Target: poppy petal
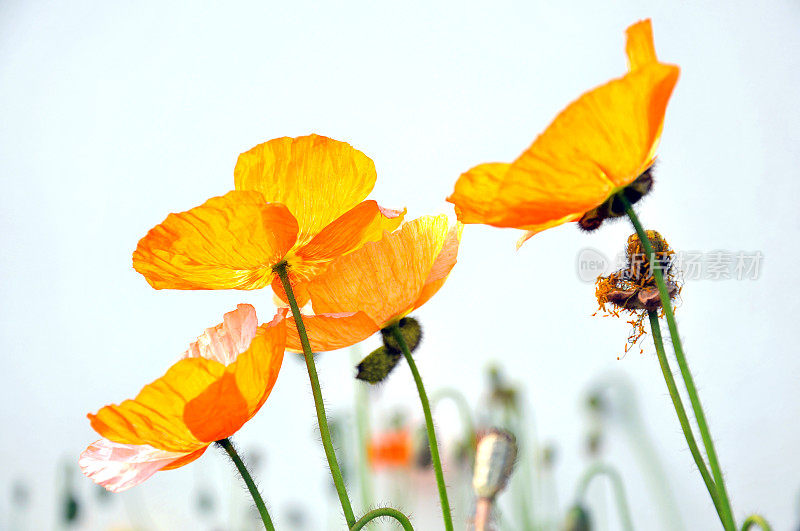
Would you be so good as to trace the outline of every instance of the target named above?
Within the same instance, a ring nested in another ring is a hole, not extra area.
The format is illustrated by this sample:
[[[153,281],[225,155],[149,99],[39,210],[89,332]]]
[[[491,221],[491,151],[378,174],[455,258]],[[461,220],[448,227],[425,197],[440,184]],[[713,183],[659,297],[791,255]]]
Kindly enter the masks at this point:
[[[253,190],[261,193],[268,202],[283,203],[297,219],[299,226],[298,246],[307,243],[326,226],[361,202],[373,189],[376,179],[376,171],[372,160],[346,143],[316,135],[294,138],[278,138],[259,145],[240,155],[234,171],[235,190]]]
[[[295,275],[291,268],[288,272],[289,280],[294,296],[299,308],[303,308],[310,300],[310,295],[307,289],[307,281],[301,276]],[[289,301],[284,289],[283,284],[280,278],[277,275],[272,282],[272,288],[275,295],[281,303],[288,305]]]
[[[345,313],[310,315],[304,315],[303,320],[309,340],[312,352],[322,352],[340,349],[359,343],[377,332],[380,328],[365,312],[355,312],[353,313]],[[297,352],[302,352],[302,346],[294,319],[287,319],[287,349]]]
[[[652,31],[652,27],[650,19],[646,19],[630,26],[626,31],[627,40],[626,43],[626,53],[628,58],[629,70],[631,71],[657,61]]]
[[[456,263],[458,251],[463,230],[463,224],[459,223],[451,227],[441,250],[438,254],[425,282],[422,291],[414,305],[415,310],[426,303],[443,285]]]
[[[169,215],[164,222],[152,229],[139,243],[133,255],[133,265],[155,289],[256,289],[268,286],[273,277],[272,266],[280,262],[295,243],[298,230],[297,222],[284,205],[266,203],[260,193],[232,191],[223,196],[212,198],[202,205],[182,213]]]
[[[111,492],[121,492],[141,483],[158,471],[183,465],[199,457],[204,452],[206,447],[192,453],[170,452],[158,449],[145,445],[132,445],[116,443],[105,439],[100,439],[89,445],[79,458],[79,463],[82,473]]]
[[[504,179],[511,165],[507,163],[486,163],[477,166],[462,174],[456,182],[454,193],[447,200],[455,205],[455,210],[459,220],[463,223],[481,223],[492,224],[492,222],[500,219],[492,201],[485,198],[496,198],[500,191]]]
[[[225,372],[225,366],[216,361],[203,358],[182,359],[172,366],[163,377],[144,387],[134,400],[127,400],[118,405],[110,405],[102,408],[95,414],[88,414],[93,429],[105,438],[118,443],[138,445],[146,444],[162,450],[188,453],[198,449],[205,444],[192,434],[183,419],[186,404],[202,393],[211,385],[222,377]]]
[[[319,276],[309,283],[312,305],[316,314],[339,313],[363,311],[382,329],[391,319],[400,317],[412,309],[448,236],[449,223],[446,215],[422,217],[404,224],[399,230],[385,236],[380,241],[368,244],[355,252],[337,259]]]
[[[254,307],[248,304],[239,304],[236,310],[224,314],[223,323],[208,329],[192,343],[182,358],[200,357],[217,361],[224,365],[228,365],[235,361],[238,355],[248,349],[253,339],[256,335],[258,324],[256,313]]]

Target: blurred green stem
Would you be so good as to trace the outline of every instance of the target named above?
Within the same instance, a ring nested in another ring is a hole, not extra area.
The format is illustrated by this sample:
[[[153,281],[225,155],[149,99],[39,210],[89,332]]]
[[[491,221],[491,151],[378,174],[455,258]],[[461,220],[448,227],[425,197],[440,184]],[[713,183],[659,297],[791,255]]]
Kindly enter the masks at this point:
[[[225,450],[233,462],[240,473],[252,497],[260,515],[266,531],[274,531],[274,527],[264,502],[249,472],[229,439],[225,438],[217,441],[215,443]]]
[[[431,410],[435,410],[437,405],[442,399],[449,398],[456,406],[460,414],[465,434],[465,439],[470,445],[469,447],[471,455],[474,454],[475,430],[472,412],[466,399],[463,394],[456,389],[447,387],[440,389],[433,393],[431,397]]]
[[[619,474],[613,467],[602,463],[598,463],[589,467],[583,475],[578,484],[576,492],[576,503],[585,507],[586,504],[584,499],[589,485],[594,478],[600,475],[604,475],[608,477],[612,485],[617,506],[621,525],[624,531],[633,531],[633,526],[622,480]]]
[[[419,372],[398,325],[394,324],[389,327],[393,337],[400,346],[414,378],[425,418],[429,445],[439,493],[441,507],[446,531],[453,531],[452,517],[445,483],[430,406],[426,392]]]
[[[398,521],[405,531],[415,531],[409,520],[402,512],[392,508],[378,508],[368,512],[350,528],[350,531],[360,531],[367,523],[376,518],[383,517],[391,517]]]
[[[629,200],[621,192],[616,195],[624,206],[626,212],[638,235],[642,246],[649,259],[650,267],[656,283],[672,341],[673,348],[687,392],[690,399],[697,424],[700,431],[717,491],[722,513],[721,519],[724,528],[728,531],[735,531],[736,526],[721,469],[702,406],[690,371],[684,354],[680,337],[671,304],[670,296],[661,269],[656,262],[656,257],[649,239]]]
[[[274,272],[279,276],[288,300],[302,346],[313,395],[321,438],[331,474],[335,485],[348,527],[352,527],[356,521],[337,460],[332,443],[319,381],[312,352],[302,317],[292,289],[287,270],[287,263],[284,261],[273,267]]]
[[[772,529],[766,520],[761,516],[757,514],[754,514],[747,517],[743,523],[741,530],[744,531],[748,531],[752,526],[757,525],[764,531],[771,531]]]
[[[371,435],[369,412],[369,404],[367,394],[367,390],[364,383],[358,379],[354,379],[355,385],[354,393],[355,411],[357,430],[358,446],[359,450],[357,454],[357,467],[359,474],[359,482],[362,508],[366,510],[372,503],[372,493],[373,489],[371,476],[368,469],[367,452],[368,443]],[[359,362],[363,356],[359,347],[356,345],[351,348],[355,364]]]

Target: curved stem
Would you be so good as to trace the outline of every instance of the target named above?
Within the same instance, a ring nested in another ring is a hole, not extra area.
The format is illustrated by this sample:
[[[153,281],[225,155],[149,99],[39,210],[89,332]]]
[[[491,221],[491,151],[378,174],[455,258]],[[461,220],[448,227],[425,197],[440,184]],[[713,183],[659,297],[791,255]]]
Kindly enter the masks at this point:
[[[690,423],[675,382],[665,351],[658,317],[656,311],[648,311],[654,344],[665,381],[688,446],[721,519],[723,518],[722,510],[719,504],[717,489],[709,473],[704,460],[697,445]]]
[[[474,446],[475,428],[471,410],[467,401],[463,394],[456,389],[447,387],[440,389],[433,393],[430,400],[432,412],[441,400],[447,398],[451,399],[458,409],[461,416],[463,426],[467,440],[471,442],[470,447],[470,452],[474,453]]]
[[[350,531],[360,531],[367,523],[376,518],[383,517],[391,517],[398,521],[405,531],[415,531],[409,520],[403,513],[393,508],[378,508],[372,510],[367,513],[353,525],[350,527]]]
[[[313,395],[321,438],[330,470],[347,523],[348,527],[353,526],[356,521],[337,460],[332,443],[323,400],[318,377],[306,330],[288,276],[286,262],[282,262],[274,267],[274,271],[280,278],[292,312],[302,346]]]
[[[253,499],[258,510],[265,528],[268,531],[274,531],[274,527],[264,502],[252,478],[243,462],[237,452],[228,438],[224,438],[215,442],[226,451],[240,473]]]
[[[624,531],[632,531],[633,527],[628,504],[626,498],[622,480],[617,471],[609,465],[599,463],[589,467],[580,480],[576,492],[576,503],[583,505],[586,492],[591,481],[596,477],[600,475],[604,475],[608,477],[612,485],[614,492],[621,524]]]
[[[754,514],[747,517],[743,523],[741,531],[748,531],[753,525],[757,525],[764,531],[771,531],[771,527],[765,519],[761,516],[757,514]]]
[[[683,350],[667,287],[661,270],[656,263],[656,257],[649,239],[630,202],[621,192],[616,195],[625,207],[626,212],[638,235],[643,248],[647,254],[650,262],[650,268],[654,276],[669,329],[675,355],[692,407],[695,417],[706,451],[711,471],[716,486],[723,515],[722,522],[725,529],[729,531],[735,531],[735,524],[730,503],[716,452],[701,403],[690,371]]]
[[[414,378],[425,418],[429,445],[431,453],[432,462],[435,472],[445,527],[446,531],[453,531],[453,526],[451,512],[439,454],[437,441],[429,402],[418,370],[399,327],[395,324],[389,328],[394,338],[400,346]]]

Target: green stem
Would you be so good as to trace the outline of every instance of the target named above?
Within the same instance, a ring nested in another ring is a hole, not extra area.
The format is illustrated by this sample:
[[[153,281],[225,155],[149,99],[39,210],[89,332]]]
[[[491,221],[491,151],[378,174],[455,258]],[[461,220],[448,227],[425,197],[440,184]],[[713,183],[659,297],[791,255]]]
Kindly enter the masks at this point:
[[[426,422],[426,426],[432,461],[436,477],[443,517],[446,531],[453,531],[453,526],[451,512],[441,464],[432,416],[429,403],[425,389],[419,372],[399,327],[395,324],[390,327],[390,331],[400,347],[409,366],[416,384]]]
[[[350,528],[350,531],[357,531],[362,529],[367,523],[376,518],[383,517],[389,517],[393,518],[399,522],[405,531],[415,531],[409,520],[403,513],[393,508],[378,508],[372,510],[367,513]]]
[[[754,514],[747,517],[743,523],[741,531],[748,531],[753,525],[757,525],[764,531],[771,531],[771,527],[765,519],[761,516],[757,514]]]
[[[665,351],[658,317],[655,311],[648,312],[655,347],[663,375],[683,432],[691,453],[721,519],[723,519],[723,513],[720,505],[716,486],[708,471],[707,467],[698,447],[685,409],[674,379]]]
[[[730,503],[721,469],[701,403],[690,371],[683,350],[667,287],[661,269],[656,262],[656,257],[649,239],[630,202],[621,192],[616,195],[624,205],[625,210],[639,237],[641,243],[649,258],[650,268],[654,276],[669,329],[674,351],[703,441],[711,470],[718,493],[723,515],[722,522],[725,529],[729,531],[735,531],[735,524]]]
[[[287,271],[287,262],[282,262],[274,267],[274,269],[281,281],[289,303],[303,349],[304,356],[312,390],[321,438],[329,467],[347,523],[348,527],[352,527],[356,521],[337,460],[332,443],[323,400],[315,364],[303,320],[293,292]]]
[[[256,485],[243,462],[229,439],[227,438],[216,441],[216,444],[223,448],[227,453],[240,473],[253,499],[258,510],[265,528],[268,531],[274,531],[274,527],[265,504],[258,490]]]
[[[608,465],[599,463],[589,467],[580,480],[576,492],[576,502],[580,505],[585,505],[584,499],[591,480],[599,475],[604,475],[608,477],[612,485],[614,492],[621,524],[624,531],[632,531],[633,527],[628,504],[626,499],[625,492],[621,477],[615,469]]]

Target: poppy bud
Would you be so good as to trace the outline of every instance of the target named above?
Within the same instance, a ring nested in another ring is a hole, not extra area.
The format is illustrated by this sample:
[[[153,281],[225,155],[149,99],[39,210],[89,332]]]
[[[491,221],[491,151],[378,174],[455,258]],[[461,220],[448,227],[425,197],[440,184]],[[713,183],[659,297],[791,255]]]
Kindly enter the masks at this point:
[[[404,339],[409,351],[412,352],[417,348],[421,341],[422,337],[422,332],[420,324],[416,319],[409,317],[401,318],[397,325]],[[381,329],[384,345],[391,352],[402,353],[402,349],[397,341],[394,337],[391,327]]]
[[[390,350],[383,345],[368,355],[356,366],[358,372],[356,378],[372,384],[378,383],[385,379],[394,368],[400,360],[401,354]]]
[[[580,505],[574,505],[567,513],[562,528],[565,531],[591,531],[592,528],[591,521],[588,510]]]
[[[484,434],[479,440],[477,445],[473,478],[473,489],[479,498],[492,499],[505,487],[510,476],[517,456],[517,444],[514,436],[504,430],[492,429]]]

